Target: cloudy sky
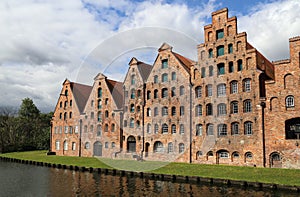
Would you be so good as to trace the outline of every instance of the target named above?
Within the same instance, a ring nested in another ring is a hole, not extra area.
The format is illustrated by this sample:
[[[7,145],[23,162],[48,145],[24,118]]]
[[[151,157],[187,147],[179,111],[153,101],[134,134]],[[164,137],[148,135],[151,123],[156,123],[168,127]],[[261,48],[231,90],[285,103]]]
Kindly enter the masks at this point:
[[[164,41],[174,46],[173,50],[193,59],[196,60],[196,44],[203,43],[203,26],[211,22],[211,12],[225,7],[229,8],[229,16],[238,16],[238,32],[247,31],[248,41],[272,61],[289,58],[288,43],[288,38],[300,35],[300,0],[192,0],[188,1],[180,0],[87,0],[26,0],[22,1],[12,0],[1,0],[0,5],[0,44],[0,106],[19,106],[23,98],[28,97],[33,99],[38,108],[45,112],[54,109],[62,83],[66,78],[76,82],[86,83],[92,85],[94,76],[99,72],[104,72],[107,76],[123,81],[130,57],[134,56],[152,65],[156,51]]]

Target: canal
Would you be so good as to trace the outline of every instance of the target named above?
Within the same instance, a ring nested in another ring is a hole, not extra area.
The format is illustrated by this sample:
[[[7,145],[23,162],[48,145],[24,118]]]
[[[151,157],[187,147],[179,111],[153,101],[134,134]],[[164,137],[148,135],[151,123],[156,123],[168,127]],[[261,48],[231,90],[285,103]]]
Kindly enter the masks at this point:
[[[119,196],[203,196],[226,196],[230,197],[237,196],[241,197],[246,196],[270,196],[274,197],[279,196],[298,196],[299,194],[294,191],[266,190],[260,190],[255,188],[229,187],[222,185],[219,186],[207,184],[193,184],[168,181],[162,181],[123,176],[115,176],[87,172],[73,171],[65,169],[50,168],[46,167],[9,162],[4,161],[0,161],[0,197],[9,196],[59,196]]]

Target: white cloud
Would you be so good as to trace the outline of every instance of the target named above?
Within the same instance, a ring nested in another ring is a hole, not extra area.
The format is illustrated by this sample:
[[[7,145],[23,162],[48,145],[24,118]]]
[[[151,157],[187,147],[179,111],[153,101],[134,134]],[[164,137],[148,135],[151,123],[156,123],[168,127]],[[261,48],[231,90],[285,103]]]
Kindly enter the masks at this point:
[[[259,4],[254,8],[250,14],[246,16],[242,16],[238,17],[239,30],[247,32],[249,42],[256,48],[264,54],[268,59],[272,60],[285,59],[289,58],[289,46],[288,39],[295,36],[300,35],[300,0],[286,0],[284,1],[278,1],[266,4]]]

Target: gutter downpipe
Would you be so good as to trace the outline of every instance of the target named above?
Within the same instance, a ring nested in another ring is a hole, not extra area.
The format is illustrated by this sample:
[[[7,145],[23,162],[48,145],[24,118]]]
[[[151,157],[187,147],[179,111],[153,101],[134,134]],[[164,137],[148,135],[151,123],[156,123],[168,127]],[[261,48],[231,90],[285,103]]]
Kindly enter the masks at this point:
[[[190,125],[190,135],[189,142],[190,140],[190,145],[189,149],[190,147],[189,158],[189,163],[192,163],[192,147],[193,149],[192,142],[192,134],[193,136],[192,127],[192,89],[193,85],[191,80],[191,76],[189,76],[190,88],[190,93],[189,97],[190,96],[189,100],[190,104],[190,112],[189,117],[190,115],[189,119],[190,117],[189,125],[190,123],[189,127]]]
[[[79,122],[79,131],[80,129],[79,134],[79,157],[81,157],[81,147],[82,139],[81,141],[82,133],[82,119],[80,119]]]
[[[264,110],[266,106],[266,104],[263,100],[261,103],[262,111],[262,135],[263,151],[263,167],[266,167],[266,152],[265,148],[266,150],[265,139],[265,123]]]
[[[141,161],[143,161],[143,157],[145,146],[145,132],[144,117],[144,111],[146,99],[145,96],[146,98],[146,92],[145,94],[146,89],[146,85],[147,84],[143,83],[143,96],[142,111],[142,144],[141,157]]]

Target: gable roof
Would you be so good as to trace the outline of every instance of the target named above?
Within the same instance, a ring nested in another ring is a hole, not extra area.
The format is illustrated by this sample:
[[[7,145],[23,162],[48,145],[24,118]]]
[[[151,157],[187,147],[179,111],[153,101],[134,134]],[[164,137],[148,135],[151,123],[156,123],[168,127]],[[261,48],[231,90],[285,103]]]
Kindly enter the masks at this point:
[[[90,86],[73,82],[70,82],[70,87],[72,91],[73,95],[73,96],[78,107],[79,112],[82,113],[84,109],[84,108],[92,90],[92,86]]]
[[[116,105],[117,105],[118,109],[122,108],[123,102],[123,83],[121,82],[116,81],[108,79],[105,81],[107,81],[107,85],[112,96],[114,100]]]
[[[137,65],[137,67],[142,78],[142,79],[144,83],[147,79],[149,75],[150,74],[153,67],[150,65],[143,62],[139,61]]]
[[[180,61],[181,64],[185,66],[189,71],[190,69],[195,62],[192,60],[190,60],[190,59],[183,56],[177,53],[173,52],[172,52],[176,58]]]

